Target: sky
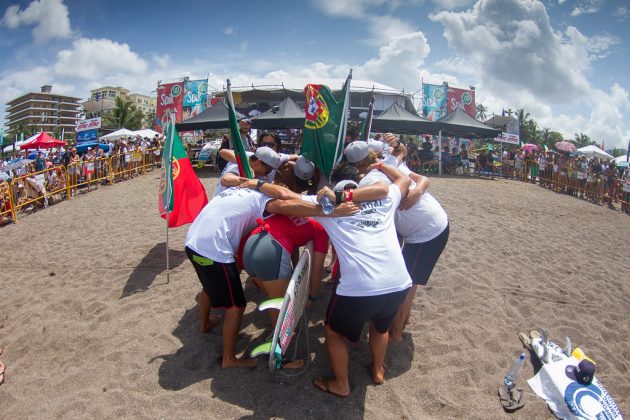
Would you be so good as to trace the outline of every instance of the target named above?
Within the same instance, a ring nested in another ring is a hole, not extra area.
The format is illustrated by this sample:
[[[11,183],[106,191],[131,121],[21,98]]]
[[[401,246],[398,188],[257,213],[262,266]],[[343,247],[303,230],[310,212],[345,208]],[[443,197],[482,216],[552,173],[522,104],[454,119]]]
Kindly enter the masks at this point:
[[[174,81],[183,77],[204,78],[209,75],[209,86],[222,89],[228,77],[236,87],[264,78],[278,83],[307,78],[314,83],[323,78],[345,78],[352,67],[354,79],[375,81],[408,92],[418,92],[423,82],[461,87],[476,86],[476,101],[488,107],[488,116],[506,109],[525,109],[539,124],[573,139],[575,133],[584,133],[607,148],[626,148],[630,138],[629,57],[630,29],[630,0],[319,0],[247,2],[191,0],[185,2],[108,0],[0,0],[0,104],[52,83],[54,92],[87,98],[91,89],[107,85],[122,86],[134,92],[152,94],[159,80]]]

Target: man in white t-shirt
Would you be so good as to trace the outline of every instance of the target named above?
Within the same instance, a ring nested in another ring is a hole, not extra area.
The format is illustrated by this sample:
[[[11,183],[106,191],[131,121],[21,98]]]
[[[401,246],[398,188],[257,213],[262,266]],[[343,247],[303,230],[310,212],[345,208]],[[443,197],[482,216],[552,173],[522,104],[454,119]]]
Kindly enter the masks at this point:
[[[247,180],[242,186],[255,189],[231,187],[218,194],[205,206],[189,228],[186,238],[186,252],[195,269],[203,288],[200,298],[200,332],[207,332],[211,327],[209,319],[211,307],[226,309],[223,328],[223,346],[221,366],[225,368],[230,367],[250,367],[256,364],[255,359],[237,359],[235,355],[235,346],[241,320],[246,304],[235,257],[239,243],[244,233],[253,229],[256,225],[256,220],[263,217],[266,212],[297,216],[322,215],[320,206],[304,202],[299,195],[279,186],[270,184],[262,180]],[[348,214],[353,211],[352,206],[336,209],[336,215]]]
[[[380,189],[384,193],[374,200],[360,203],[361,211],[354,215],[342,218],[314,217],[326,230],[337,252],[341,275],[338,286],[331,298],[326,313],[326,344],[334,378],[316,378],[314,385],[324,391],[342,397],[348,396],[350,392],[348,373],[348,358],[347,341],[358,342],[365,321],[370,321],[369,341],[372,358],[371,371],[374,383],[383,384],[385,370],[384,363],[388,340],[388,330],[411,284],[398,243],[394,223],[395,212],[402,198],[406,196],[409,183],[409,179],[391,167],[399,175],[393,184],[349,190],[358,184],[349,180],[339,180],[352,176],[340,174],[346,169],[355,169],[348,165],[342,165],[333,172],[331,179],[337,182],[333,192],[325,188],[320,194],[326,194],[337,202],[346,200],[357,201],[357,197],[366,189]],[[309,196],[304,199],[314,200]]]

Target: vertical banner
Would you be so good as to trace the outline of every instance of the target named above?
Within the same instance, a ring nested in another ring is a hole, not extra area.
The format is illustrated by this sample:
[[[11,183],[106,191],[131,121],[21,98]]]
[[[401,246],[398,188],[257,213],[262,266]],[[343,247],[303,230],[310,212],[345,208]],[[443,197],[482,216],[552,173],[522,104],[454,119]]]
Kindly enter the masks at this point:
[[[205,109],[208,87],[207,80],[194,80],[196,81],[185,80],[184,83],[183,112],[183,120],[196,116]]]
[[[172,118],[174,122],[181,122],[183,113],[182,109],[184,93],[183,92],[183,82],[176,83],[173,83],[160,85],[157,90],[156,124],[156,131],[163,132],[164,125]]]
[[[435,121],[447,115],[446,113],[447,85],[435,85],[423,83],[423,92],[422,109],[423,117],[431,121]]]
[[[462,89],[458,88],[448,87],[447,94],[447,113],[451,113],[453,111],[457,108],[464,110],[467,114],[476,119],[475,100],[475,93],[474,89]]]

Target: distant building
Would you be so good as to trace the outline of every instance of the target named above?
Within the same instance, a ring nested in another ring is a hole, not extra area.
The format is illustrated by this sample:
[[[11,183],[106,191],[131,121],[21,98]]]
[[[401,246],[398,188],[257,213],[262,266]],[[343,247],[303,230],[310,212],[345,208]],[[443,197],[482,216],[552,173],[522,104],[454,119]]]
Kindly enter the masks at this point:
[[[85,112],[86,117],[92,117],[103,116],[104,112],[115,108],[115,99],[118,97],[133,104],[141,110],[145,117],[145,122],[148,126],[152,126],[151,119],[155,112],[156,106],[156,99],[146,95],[135,93],[131,93],[128,89],[121,87],[104,86],[90,91],[90,98],[81,104]]]
[[[18,126],[31,127],[36,127],[37,131],[46,131],[50,133],[56,130],[60,132],[64,129],[66,134],[74,133],[78,117],[80,107],[79,98],[53,93],[50,85],[41,86],[40,92],[33,92],[25,94],[6,103],[6,124],[8,127],[7,133],[13,132]]]

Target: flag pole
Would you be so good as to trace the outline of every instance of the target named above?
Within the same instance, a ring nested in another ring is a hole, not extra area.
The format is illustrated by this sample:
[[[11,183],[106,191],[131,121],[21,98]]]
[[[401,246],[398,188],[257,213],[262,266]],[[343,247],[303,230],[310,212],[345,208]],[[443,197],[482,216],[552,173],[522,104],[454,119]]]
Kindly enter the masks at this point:
[[[167,277],[166,284],[170,282],[169,239],[169,217],[171,202],[171,198],[173,193],[171,180],[172,176],[171,172],[172,170],[172,151],[174,139],[175,122],[174,120],[175,116],[171,116],[169,124],[169,139],[167,140],[170,144],[168,156],[164,153],[163,165],[169,165],[164,168],[165,176],[166,197],[167,197],[166,203],[169,203],[165,206],[166,234],[166,273]]]
[[[341,141],[345,138],[347,122],[347,115],[349,107],[350,87],[352,76],[352,70],[351,68],[348,77],[346,81],[346,89],[344,101],[344,107],[342,112],[341,125],[338,136],[333,163],[333,168],[337,163]]]

